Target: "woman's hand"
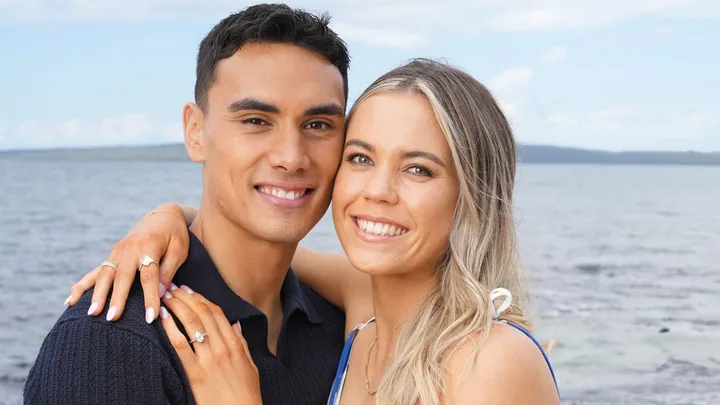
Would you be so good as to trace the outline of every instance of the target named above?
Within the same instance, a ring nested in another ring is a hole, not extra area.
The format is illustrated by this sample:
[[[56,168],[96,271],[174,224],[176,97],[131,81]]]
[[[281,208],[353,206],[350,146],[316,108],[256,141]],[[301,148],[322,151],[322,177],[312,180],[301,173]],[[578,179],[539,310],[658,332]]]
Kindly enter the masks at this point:
[[[172,204],[158,206],[139,221],[133,229],[122,240],[115,244],[107,261],[118,265],[116,270],[110,265],[100,265],[82,278],[71,290],[71,294],[65,302],[69,305],[75,305],[84,292],[94,287],[92,302],[88,315],[97,315],[102,313],[111,286],[113,291],[107,316],[108,321],[119,319],[122,313],[131,287],[136,276],[140,260],[147,255],[160,262],[159,268],[155,263],[144,267],[140,273],[146,310],[146,320],[149,324],[158,317],[160,308],[160,299],[180,266],[186,259],[189,246],[189,235],[184,213],[180,206]]]
[[[250,355],[247,344],[242,335],[239,322],[231,326],[220,308],[186,286],[178,288],[171,283],[170,290],[165,293],[162,302],[182,323],[190,339],[196,339],[196,335],[201,338],[194,342],[191,347],[187,339],[180,331],[165,307],[161,307],[161,315],[163,326],[183,365],[196,402],[200,405],[210,404],[214,405],[237,404],[253,405],[262,403],[258,371]]]

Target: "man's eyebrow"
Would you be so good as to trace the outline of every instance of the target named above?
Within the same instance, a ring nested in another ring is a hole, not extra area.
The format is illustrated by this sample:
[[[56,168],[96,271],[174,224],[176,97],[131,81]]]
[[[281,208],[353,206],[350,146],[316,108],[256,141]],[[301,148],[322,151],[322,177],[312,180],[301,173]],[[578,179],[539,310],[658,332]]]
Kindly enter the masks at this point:
[[[434,154],[428,152],[418,151],[411,151],[403,153],[403,158],[423,158],[427,159],[436,163],[444,168],[446,167],[440,158]]]
[[[269,113],[279,113],[280,111],[278,107],[269,103],[253,98],[243,98],[237,100],[233,102],[227,107],[230,112],[237,112],[247,110],[261,111]]]
[[[345,113],[344,108],[340,105],[336,103],[329,103],[308,108],[304,113],[305,116],[321,115],[325,115],[336,116],[344,117]]]
[[[347,141],[345,146],[346,148],[350,146],[356,146],[369,151],[370,152],[374,152],[374,147],[371,145],[363,141],[356,139],[352,139]]]

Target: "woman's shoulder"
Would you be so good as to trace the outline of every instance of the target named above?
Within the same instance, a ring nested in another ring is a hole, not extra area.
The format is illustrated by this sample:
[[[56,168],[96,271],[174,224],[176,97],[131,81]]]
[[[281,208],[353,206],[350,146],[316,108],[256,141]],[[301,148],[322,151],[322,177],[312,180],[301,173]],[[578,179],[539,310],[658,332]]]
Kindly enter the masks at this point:
[[[449,360],[448,368],[449,374],[448,389],[454,399],[449,403],[458,405],[475,403],[492,404],[521,404],[552,405],[559,403],[557,392],[550,369],[541,350],[532,339],[513,327],[503,323],[494,323],[487,334],[479,333],[462,343]]]

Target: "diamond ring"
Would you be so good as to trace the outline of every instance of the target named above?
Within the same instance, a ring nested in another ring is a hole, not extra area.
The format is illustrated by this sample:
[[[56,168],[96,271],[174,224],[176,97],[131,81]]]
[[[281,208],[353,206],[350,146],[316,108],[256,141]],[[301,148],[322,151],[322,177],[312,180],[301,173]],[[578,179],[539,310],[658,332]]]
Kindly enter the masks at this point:
[[[118,264],[115,263],[111,261],[104,261],[101,265],[100,267],[109,267],[115,270],[116,271],[118,271]]]
[[[159,266],[159,263],[152,258],[151,256],[147,255],[140,259],[138,271],[141,271],[143,267],[146,267],[153,263]]]
[[[207,336],[207,334],[196,331],[195,335],[195,339],[194,339],[188,342],[191,344],[196,342],[198,343],[202,343],[205,339]]]

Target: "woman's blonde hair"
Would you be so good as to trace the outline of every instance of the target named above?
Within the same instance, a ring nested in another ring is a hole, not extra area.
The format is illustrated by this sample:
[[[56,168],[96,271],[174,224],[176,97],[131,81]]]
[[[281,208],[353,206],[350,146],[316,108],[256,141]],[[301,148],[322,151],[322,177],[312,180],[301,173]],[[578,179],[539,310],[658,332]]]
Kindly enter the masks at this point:
[[[378,403],[401,405],[438,405],[445,394],[448,360],[460,345],[480,334],[482,343],[487,336],[494,316],[494,305],[489,299],[491,291],[498,287],[507,288],[513,295],[513,305],[502,316],[530,330],[530,325],[523,312],[529,303],[523,283],[516,244],[512,199],[516,166],[516,147],[509,124],[490,92],[469,74],[447,64],[427,59],[414,59],[410,63],[392,70],[376,80],[358,99],[349,114],[348,124],[357,105],[376,94],[386,92],[416,92],[427,98],[450,147],[459,182],[459,195],[447,249],[436,265],[437,286],[425,300],[417,312],[403,327],[396,349],[396,358],[383,378],[378,389]],[[479,350],[475,344],[474,355]]]

